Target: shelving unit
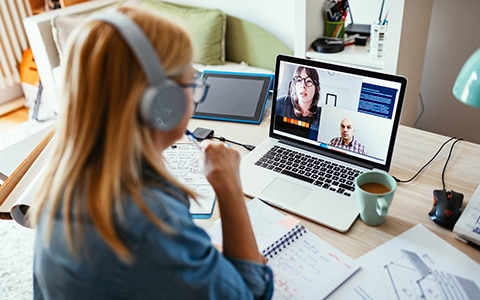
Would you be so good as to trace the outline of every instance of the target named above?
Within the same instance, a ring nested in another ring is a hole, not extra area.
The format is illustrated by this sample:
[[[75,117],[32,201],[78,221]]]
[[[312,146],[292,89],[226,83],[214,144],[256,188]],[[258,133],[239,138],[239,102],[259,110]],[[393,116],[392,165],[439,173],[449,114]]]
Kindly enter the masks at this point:
[[[389,25],[387,37],[387,44],[386,55],[383,60],[373,59],[369,57],[369,46],[347,46],[344,51],[336,53],[320,53],[312,50],[311,43],[317,38],[322,36],[324,24],[321,11],[323,6],[324,0],[297,0],[296,13],[295,55],[315,59],[369,69],[376,71],[383,71],[389,73],[397,73],[397,66],[400,44],[402,36],[402,25],[404,21],[405,4],[405,0],[401,0],[390,1],[389,14]],[[351,0],[350,2],[357,1],[362,0]],[[411,2],[416,0],[406,0]],[[424,29],[427,33],[428,28]],[[372,19],[374,18],[372,13]]]
[[[294,54],[298,56],[335,63],[405,76],[408,80],[407,92],[402,113],[401,124],[413,126],[417,115],[418,97],[420,89],[427,39],[430,23],[430,18],[434,0],[389,0],[389,23],[386,53],[383,61],[370,58],[367,46],[347,46],[344,51],[337,53],[319,53],[311,49],[311,43],[317,38],[322,36],[323,30],[323,22],[321,11],[324,0],[296,0],[295,13],[295,31]],[[354,2],[363,0],[350,0]]]
[[[369,53],[369,46],[358,46],[352,45],[346,47],[342,52],[336,53],[320,53],[315,51],[310,48],[307,50],[305,56],[313,59],[320,60],[329,61],[340,64],[348,65],[380,71],[384,71],[384,61],[370,58]]]

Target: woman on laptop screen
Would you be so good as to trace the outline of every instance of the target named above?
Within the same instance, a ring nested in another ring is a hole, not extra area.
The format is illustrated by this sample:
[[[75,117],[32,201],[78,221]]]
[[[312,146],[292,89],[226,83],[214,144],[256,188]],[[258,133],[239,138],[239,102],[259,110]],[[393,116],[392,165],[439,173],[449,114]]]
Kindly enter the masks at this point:
[[[283,122],[289,123],[303,128],[296,128],[305,133],[307,138],[311,130],[318,132],[318,128],[321,112],[321,107],[318,106],[320,95],[320,82],[318,73],[315,69],[302,66],[298,66],[295,71],[290,82],[287,95],[277,98],[276,103],[276,117],[280,116],[283,117]]]

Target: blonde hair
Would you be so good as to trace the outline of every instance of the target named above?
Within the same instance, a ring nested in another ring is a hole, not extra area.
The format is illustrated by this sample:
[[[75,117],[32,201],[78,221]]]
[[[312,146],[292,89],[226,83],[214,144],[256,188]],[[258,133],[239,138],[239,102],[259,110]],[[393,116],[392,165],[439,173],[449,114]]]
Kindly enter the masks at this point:
[[[85,216],[93,224],[105,241],[120,258],[127,261],[132,258],[130,250],[122,240],[116,226],[116,216],[123,216],[121,198],[130,195],[143,213],[162,230],[170,229],[148,209],[140,193],[145,184],[142,178],[143,164],[147,164],[162,178],[178,187],[188,196],[194,197],[193,192],[181,184],[168,173],[152,140],[151,129],[142,123],[137,112],[141,96],[146,86],[146,78],[142,69],[128,46],[114,27],[102,21],[92,20],[76,28],[70,37],[67,50],[63,91],[65,106],[58,120],[54,153],[39,194],[39,201],[31,213],[33,223],[37,222],[41,215],[46,213],[48,237],[50,237],[56,213],[61,206],[69,248],[75,252],[82,243],[76,239],[78,233],[82,233]],[[190,38],[184,29],[166,19],[139,8],[124,6],[116,9],[132,19],[145,32],[158,56],[168,77],[178,81],[190,69],[193,52]]]

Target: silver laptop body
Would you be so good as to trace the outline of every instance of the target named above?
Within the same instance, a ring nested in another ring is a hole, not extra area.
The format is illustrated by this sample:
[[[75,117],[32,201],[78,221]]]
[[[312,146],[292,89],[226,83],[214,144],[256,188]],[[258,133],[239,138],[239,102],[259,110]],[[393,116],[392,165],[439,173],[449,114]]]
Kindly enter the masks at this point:
[[[257,197],[270,204],[341,232],[347,232],[358,215],[358,209],[351,186],[355,177],[360,173],[370,169],[389,170],[395,142],[407,81],[404,77],[288,56],[278,55],[276,63],[269,136],[252,151],[242,159],[240,169],[244,194],[253,197]],[[299,90],[307,88],[307,84],[318,87],[317,103],[314,114],[308,118],[299,117],[290,111],[292,101],[297,101],[308,93]],[[340,127],[346,122],[353,123],[355,143],[347,145],[342,144]],[[314,78],[313,82],[308,80],[307,68]]]

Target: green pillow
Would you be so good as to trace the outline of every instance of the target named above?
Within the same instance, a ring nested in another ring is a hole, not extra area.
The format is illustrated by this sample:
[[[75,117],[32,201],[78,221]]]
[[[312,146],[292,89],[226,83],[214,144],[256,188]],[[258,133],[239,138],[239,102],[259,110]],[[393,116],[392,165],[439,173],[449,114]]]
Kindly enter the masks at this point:
[[[220,65],[225,63],[225,39],[226,17],[224,13],[219,9],[212,9],[193,7],[180,6],[160,1],[150,0],[143,0],[142,3],[147,6],[156,10],[162,14],[170,17],[175,20],[179,20],[190,34],[194,50],[194,55],[193,62],[206,65]]]

